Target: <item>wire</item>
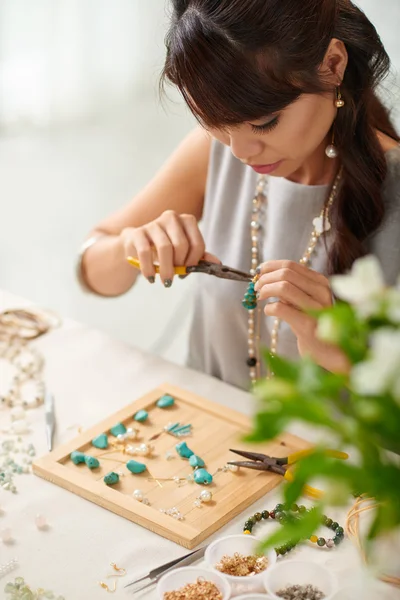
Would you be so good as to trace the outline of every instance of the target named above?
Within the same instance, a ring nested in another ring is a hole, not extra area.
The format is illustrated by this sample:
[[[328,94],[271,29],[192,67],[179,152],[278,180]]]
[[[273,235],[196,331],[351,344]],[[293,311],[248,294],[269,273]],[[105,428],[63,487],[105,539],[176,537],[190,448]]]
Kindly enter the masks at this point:
[[[361,495],[356,501],[348,513],[345,526],[347,535],[357,547],[365,564],[368,564],[368,559],[367,554],[363,546],[360,535],[360,516],[362,513],[370,511],[377,508],[380,504],[374,499],[364,495]],[[378,578],[383,582],[387,583],[396,587],[400,587],[400,578],[392,576],[387,576],[383,575]]]

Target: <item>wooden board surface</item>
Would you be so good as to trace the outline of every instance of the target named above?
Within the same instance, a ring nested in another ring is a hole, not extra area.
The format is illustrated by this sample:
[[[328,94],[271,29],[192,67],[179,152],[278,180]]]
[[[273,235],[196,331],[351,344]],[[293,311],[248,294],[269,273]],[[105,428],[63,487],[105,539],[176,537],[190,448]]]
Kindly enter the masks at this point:
[[[162,479],[177,476],[183,477],[193,472],[187,460],[180,458],[174,449],[177,442],[184,440],[193,451],[205,461],[207,470],[213,474],[228,461],[241,459],[229,452],[229,448],[252,450],[279,457],[310,447],[309,443],[291,434],[284,434],[274,441],[263,444],[248,444],[243,441],[243,435],[251,430],[251,421],[242,414],[170,385],[165,384],[147,394],[46,456],[35,461],[33,465],[33,473],[64,488],[191,550],[283,481],[282,477],[276,474],[243,469],[236,473],[217,473],[212,484],[207,487],[191,483],[178,486],[175,482]],[[166,432],[153,442],[155,449],[153,458],[145,458],[125,455],[121,452],[107,455],[110,460],[100,455],[106,451],[93,447],[90,440],[104,432],[109,433],[110,428],[118,422],[123,422],[126,427],[140,428],[140,439],[132,445],[148,442],[150,437],[169,423],[177,422],[193,424],[193,435],[178,440]],[[100,468],[91,470],[83,464],[77,466],[68,458],[73,450],[79,450],[92,456],[99,456]],[[131,474],[124,465],[130,458],[146,463],[148,471],[138,475]],[[107,486],[103,481],[104,475],[112,470],[127,473],[116,486]],[[193,503],[203,489],[211,489],[213,496],[212,502],[197,509]],[[176,401],[174,406],[166,409],[156,407],[157,400],[166,393],[172,395]],[[133,421],[133,416],[140,408],[149,411],[149,420],[142,424]],[[175,507],[184,515],[184,521],[178,521],[159,510]],[[132,494],[135,489],[141,489],[149,501],[149,505],[142,504],[133,498]],[[167,461],[165,456],[171,450],[176,458]],[[158,483],[148,475],[160,479]]]

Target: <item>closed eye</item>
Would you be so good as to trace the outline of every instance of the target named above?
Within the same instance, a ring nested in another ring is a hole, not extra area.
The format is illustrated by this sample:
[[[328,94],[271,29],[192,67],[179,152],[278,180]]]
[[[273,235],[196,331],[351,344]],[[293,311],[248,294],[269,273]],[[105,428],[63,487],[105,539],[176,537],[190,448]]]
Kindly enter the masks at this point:
[[[272,131],[279,123],[279,118],[278,116],[273,119],[262,125],[257,125],[251,124],[252,130],[255,133],[264,133]]]

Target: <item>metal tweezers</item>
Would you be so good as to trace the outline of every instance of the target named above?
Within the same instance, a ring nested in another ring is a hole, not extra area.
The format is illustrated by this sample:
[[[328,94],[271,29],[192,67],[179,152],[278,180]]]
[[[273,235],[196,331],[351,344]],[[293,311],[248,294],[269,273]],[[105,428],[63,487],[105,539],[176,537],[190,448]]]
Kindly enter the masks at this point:
[[[184,556],[169,562],[152,570],[146,575],[135,580],[126,585],[125,588],[135,585],[142,582],[144,584],[134,589],[132,593],[137,593],[156,584],[163,575],[177,567],[187,566],[201,559],[204,555],[206,548],[205,546]]]

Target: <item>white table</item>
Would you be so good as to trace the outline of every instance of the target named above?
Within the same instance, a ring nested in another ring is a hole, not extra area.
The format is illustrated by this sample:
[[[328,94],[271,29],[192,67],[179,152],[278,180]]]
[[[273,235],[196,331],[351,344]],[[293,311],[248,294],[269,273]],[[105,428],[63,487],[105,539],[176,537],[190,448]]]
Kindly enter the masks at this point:
[[[64,596],[68,600],[104,600],[109,596],[97,583],[111,571],[109,563],[114,562],[128,570],[128,576],[121,579],[115,597],[128,597],[123,585],[140,574],[185,553],[184,549],[71,493],[33,475],[22,475],[17,478],[19,492],[15,495],[0,489],[0,506],[6,511],[0,518],[0,529],[11,527],[15,541],[13,545],[0,544],[0,565],[16,556],[20,565],[18,569],[0,581],[0,599],[6,582],[20,575],[33,587],[44,587]],[[249,414],[252,410],[252,399],[250,395],[210,377],[170,363],[112,339],[100,332],[65,319],[62,327],[39,340],[37,344],[46,361],[45,377],[48,388],[55,394],[58,429],[56,443],[64,442],[76,434],[78,425],[84,428],[92,425],[165,381],[180,386],[216,402]],[[304,546],[292,553],[293,558],[305,558],[329,565],[344,583],[364,576],[358,554],[349,541],[345,540],[339,548],[330,552]],[[30,412],[31,432],[25,439],[33,442],[39,455],[46,453],[43,407]],[[217,536],[241,532],[245,517],[259,509],[273,507],[281,497],[278,489],[221,530]],[[30,303],[0,290],[0,310],[30,305]],[[49,531],[38,531],[33,520],[38,513],[45,515],[51,525]],[[329,514],[344,525],[345,511],[330,510]],[[0,430],[9,425],[7,410],[0,413]],[[135,597],[155,599],[157,594],[152,590]],[[388,598],[400,598],[400,594],[390,588]]]

